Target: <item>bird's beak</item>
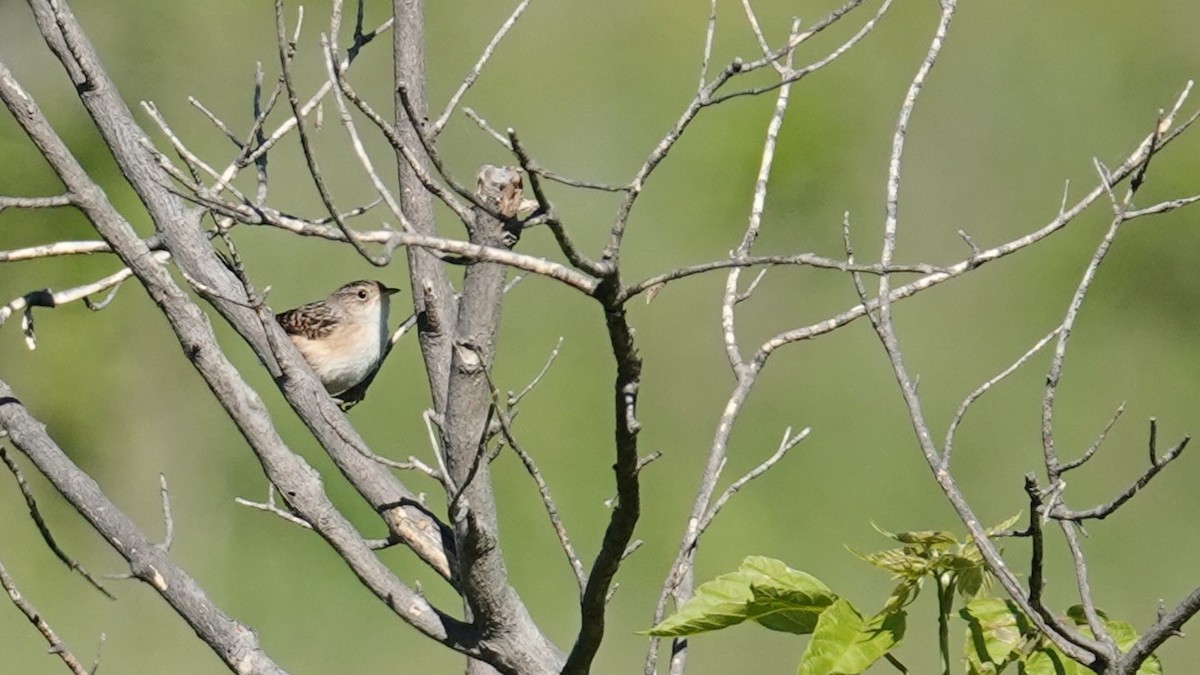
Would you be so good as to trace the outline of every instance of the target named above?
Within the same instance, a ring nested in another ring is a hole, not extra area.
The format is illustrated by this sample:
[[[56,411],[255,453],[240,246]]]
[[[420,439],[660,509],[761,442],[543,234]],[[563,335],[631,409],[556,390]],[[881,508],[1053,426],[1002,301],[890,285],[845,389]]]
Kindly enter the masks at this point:
[[[389,296],[395,294],[401,290],[398,288],[391,288],[384,285],[380,284],[383,294]]]

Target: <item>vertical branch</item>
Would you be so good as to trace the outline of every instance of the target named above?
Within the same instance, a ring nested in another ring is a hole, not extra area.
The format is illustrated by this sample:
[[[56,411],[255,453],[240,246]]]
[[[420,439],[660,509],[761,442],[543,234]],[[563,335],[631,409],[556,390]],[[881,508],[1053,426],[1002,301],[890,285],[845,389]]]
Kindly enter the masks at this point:
[[[456,310],[455,294],[446,271],[435,256],[420,247],[406,247],[419,342],[427,373],[434,409],[440,413],[446,409],[446,397]],[[424,38],[424,0],[393,0],[394,27],[393,34],[395,109],[395,131],[400,142],[409,149],[421,148],[420,132],[407,117],[400,92],[402,88],[417,120],[424,120],[427,115]],[[422,186],[417,174],[400,151],[397,151],[397,169],[400,186],[399,202],[404,215],[418,234],[436,236],[432,196]],[[423,163],[428,174],[428,161],[423,155],[413,152]]]
[[[1112,221],[1101,242],[1098,246],[1069,305],[1060,329],[1052,362],[1046,378],[1046,390],[1043,400],[1042,423],[1043,458],[1051,490],[1055,490],[1056,500],[1061,491],[1063,466],[1060,462],[1054,444],[1052,416],[1055,396],[1062,372],[1066,351],[1079,310],[1101,263],[1106,256],[1124,220],[1121,212]],[[1069,546],[1080,599],[1091,631],[1097,642],[1096,647],[1102,646],[1109,662],[1118,660],[1120,652],[1113,637],[1105,627],[1095,608],[1088,580],[1087,568],[1073,523],[1060,520],[1059,525]],[[1052,502],[1045,507],[1052,512],[1057,505]]]
[[[712,498],[726,460],[729,439],[733,426],[764,363],[758,358],[748,365],[744,360],[737,340],[734,307],[747,296],[739,292],[740,268],[734,267],[728,272],[721,307],[721,329],[728,361],[737,379],[737,384],[719,421],[679,550],[662,588],[655,612],[653,624],[662,621],[669,598],[678,608],[691,597],[694,580],[694,558]],[[768,124],[746,229],[741,242],[731,257],[740,258],[748,255],[759,233],[779,134],[790,102],[792,52],[788,52],[784,67],[779,71],[782,82],[771,117]],[[687,639],[677,638],[673,644],[670,673],[682,673],[685,666],[687,654]],[[644,672],[651,673],[657,659],[659,638],[652,638],[647,653]],[[710,18],[709,33],[705,48],[705,64],[709,57],[714,18]],[[793,23],[792,31],[793,38],[798,30],[798,23]]]
[[[283,13],[282,0],[275,0],[276,30],[282,77],[287,93],[287,97],[296,122],[296,127],[308,170],[319,196],[327,211],[347,240],[361,256],[373,265],[380,267],[385,266],[390,260],[390,255],[375,256],[369,253],[355,232],[351,230],[334,204],[332,196],[327,187],[320,169],[308,134],[300,100],[292,75],[291,66],[295,52],[295,44],[287,39]]]
[[[555,672],[561,665],[561,655],[555,646],[539,631],[515,590],[511,587],[501,547],[495,500],[485,446],[489,438],[493,407],[492,390],[488,374],[494,360],[503,293],[507,268],[497,262],[475,262],[467,267],[455,327],[441,437],[450,484],[457,486],[450,507],[458,556],[457,581],[473,623],[482,631],[484,638],[502,644],[512,660],[526,665],[518,672]],[[486,166],[480,170],[476,196],[510,219],[515,216],[521,193],[521,175],[513,168]],[[506,228],[510,224],[493,218],[479,208],[468,230],[473,244],[507,248],[513,241]]]
[[[633,328],[629,325],[625,309],[618,299],[623,295],[620,281],[615,275],[605,280],[597,290],[596,296],[604,306],[606,325],[617,368],[617,376],[613,388],[614,399],[616,460],[614,464],[617,498],[598,554],[592,566],[580,604],[581,624],[576,641],[562,672],[571,675],[584,675],[590,671],[591,664],[603,638],[605,627],[605,605],[616,574],[640,516],[640,501],[638,440],[641,424],[637,417],[637,402],[640,388],[642,361],[637,352]]]
[[[1096,652],[1078,646],[1078,635],[1063,635],[1034,610],[1018,580],[1000,554],[943,463],[924,418],[920,399],[914,381],[905,365],[892,317],[890,273],[884,272],[880,277],[877,302],[878,315],[867,314],[887,354],[902,394],[920,449],[933,472],[936,481],[977,544],[988,568],[1013,599],[1055,646],[1081,663],[1088,664],[1096,660]],[[896,246],[898,223],[899,189],[902,157],[907,129],[917,98],[929,73],[940,55],[956,6],[956,0],[941,0],[942,12],[929,49],[905,96],[894,136],[888,172],[883,243],[880,263],[885,269],[891,265]]]

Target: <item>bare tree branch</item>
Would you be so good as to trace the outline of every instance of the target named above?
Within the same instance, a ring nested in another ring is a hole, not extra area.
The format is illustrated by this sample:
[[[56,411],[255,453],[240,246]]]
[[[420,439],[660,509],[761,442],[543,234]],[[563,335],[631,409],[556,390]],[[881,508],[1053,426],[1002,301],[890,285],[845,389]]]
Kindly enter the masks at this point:
[[[450,366],[446,408],[440,429],[448,476],[457,488],[449,506],[458,556],[457,580],[471,620],[486,637],[502,644],[519,665],[518,672],[546,673],[562,669],[562,655],[536,625],[522,601],[510,584],[501,546],[490,469],[480,458],[488,437],[493,397],[487,371],[494,359],[506,268],[494,263],[480,262],[467,267],[463,283]],[[511,168],[485,166],[479,173],[476,197],[510,218],[515,216],[521,193],[521,175]],[[478,210],[468,228],[472,243],[502,248],[513,241],[506,232],[507,223],[494,219]]]
[[[373,265],[381,267],[387,264],[390,256],[386,254],[377,256],[369,253],[342,219],[320,170],[305,125],[298,94],[291,73],[291,65],[295,51],[295,42],[288,43],[286,36],[283,13],[282,0],[275,0],[276,27],[282,76],[296,123],[296,127],[310,175],[319,195],[329,214],[350,243],[361,256]]]
[[[512,429],[512,410],[516,403],[528,393],[542,379],[558,353],[557,346],[544,368],[518,396],[510,392],[506,404],[502,407],[499,391],[491,377],[490,368],[485,371],[492,393],[492,404],[504,438],[510,446],[534,481],[553,528],[576,580],[581,597],[586,590],[587,576],[582,564],[571,542],[550,490],[533,458],[517,440]]]
[[[281,442],[257,394],[249,388],[219,348],[207,318],[151,255],[145,244],[92,183],[33,102],[4,65],[0,63],[0,98],[76,199],[83,212],[143,284],[170,323],[185,352],[257,454],[271,480],[287,494],[291,505],[321,527],[320,532],[367,586],[397,614],[433,638],[466,652],[480,653],[485,649],[463,624],[437,612],[427,602],[397,580],[328,501],[316,474]],[[124,105],[110,100],[116,92],[100,69],[72,17],[63,11],[61,1],[57,12],[42,4],[35,8],[53,46],[56,29],[70,35],[74,50],[57,51],[70,70],[91,82],[84,95],[85,104],[93,107],[101,128],[121,161],[130,163],[129,176],[142,176],[156,165],[145,149]],[[232,279],[218,281],[215,270],[233,276],[207,247],[208,267],[201,263],[194,243],[180,241],[186,230],[178,229],[190,220],[152,178],[134,186],[145,191],[146,201],[177,261],[182,257],[198,271],[193,276],[213,288],[224,288]],[[354,438],[353,432],[337,430],[334,414],[343,417],[311,373],[305,381],[312,391],[319,390],[330,411],[314,431],[322,435],[341,434],[341,445]],[[250,315],[258,327],[263,326],[256,312],[239,303],[218,301],[217,306],[227,311],[226,317]],[[301,369],[299,354],[288,354],[290,372]],[[207,246],[207,242],[194,228],[189,235]],[[411,540],[417,545],[429,532],[419,532]],[[278,325],[274,327],[277,341],[286,342]],[[260,353],[265,359],[276,355],[268,348]],[[222,297],[233,297],[237,285]]]
[[[949,470],[950,462],[955,434],[959,425],[969,408],[995,385],[1010,375],[1023,365],[1061,332],[1061,327],[1057,327],[1041,339],[1009,366],[999,373],[982,384],[968,395],[960,405],[948,426],[946,437],[944,443],[940,465],[943,470]]]
[[[57,655],[68,669],[76,675],[88,675],[87,671],[39,612],[22,594],[14,581],[2,564],[0,564],[0,585],[7,593],[12,603],[18,608],[43,636],[49,645],[49,653]]]
[[[58,544],[41,514],[34,496],[23,474],[17,465],[9,455],[3,445],[0,445],[0,459],[14,476],[24,499],[30,516],[47,546],[61,562],[65,564],[70,570],[78,572],[88,583],[110,600],[116,600],[115,596],[96,580],[90,572],[64,551]]]
[[[905,365],[892,317],[892,290],[890,275],[880,276],[877,298],[877,315],[867,314],[887,354],[909,414],[920,449],[934,474],[935,479],[976,543],[989,569],[1012,598],[1056,647],[1081,663],[1090,664],[1098,658],[1097,643],[1077,635],[1064,636],[1035,611],[1016,577],[1011,571],[962,494],[950,473],[942,468],[944,460],[933,441],[925,420],[915,382]],[[957,4],[955,0],[942,0],[940,18],[928,51],[910,85],[903,101],[893,140],[888,172],[883,243],[880,261],[884,266],[891,263],[897,243],[899,194],[902,159],[908,125],[917,99],[929,74],[941,53]],[[1086,649],[1081,646],[1081,642],[1088,644]]]
[[[103,494],[96,482],[71,461],[67,456],[44,432],[44,426],[29,414],[6,383],[0,381],[0,424],[16,447],[20,449],[65,498],[129,564],[132,573],[157,591],[233,672],[249,674],[285,673],[261,648],[254,632],[222,612],[207,596],[197,583],[172,561],[166,551],[149,540],[124,513]],[[0,66],[0,83],[7,79],[8,72]]]
[[[721,330],[727,358],[737,381],[719,421],[699,483],[679,550],[661,589],[653,620],[656,625],[665,615],[668,599],[679,607],[691,597],[694,580],[694,559],[700,538],[720,507],[709,507],[726,460],[730,434],[760,370],[744,362],[737,336],[734,308],[740,301],[739,283],[741,268],[734,265],[728,272],[721,307]],[[774,109],[768,122],[747,225],[740,244],[730,257],[734,259],[747,257],[759,233],[779,132],[789,105],[791,85],[787,82],[779,88]],[[687,640],[675,639],[673,647],[669,671],[674,675],[684,672],[687,655]],[[660,640],[651,638],[643,671],[648,675],[654,671]],[[792,446],[785,440],[780,449],[760,467],[764,472]],[[710,18],[710,36],[706,40],[704,63],[708,62],[715,19]],[[741,485],[732,487],[717,501],[722,505]],[[619,247],[620,235],[614,227],[614,237],[610,238],[610,247],[615,242]],[[784,72],[792,65],[792,54],[787,52]],[[792,26],[793,38],[799,24],[794,22]]]
[[[521,0],[484,49],[479,58],[447,103],[443,111],[429,129],[430,140],[436,139],[444,128],[453,112],[467,91],[477,79],[499,43],[522,16],[531,0]]]
[[[8,208],[14,208],[35,209],[71,206],[72,202],[70,195],[58,195],[60,196],[42,197],[22,197],[0,196],[0,212]]]
[[[133,275],[131,269],[127,267],[97,281],[58,292],[53,292],[48,289],[33,291],[15,299],[0,308],[0,327],[14,313],[24,311],[24,329],[27,346],[32,350],[37,346],[32,321],[32,308],[36,306],[52,308],[78,300],[90,303],[89,296],[110,289],[115,293],[121,283]],[[170,257],[170,253],[163,251],[155,251],[149,255],[160,264],[165,263]],[[89,308],[100,309],[112,298],[111,293],[108,299],[98,304],[89,304]]]

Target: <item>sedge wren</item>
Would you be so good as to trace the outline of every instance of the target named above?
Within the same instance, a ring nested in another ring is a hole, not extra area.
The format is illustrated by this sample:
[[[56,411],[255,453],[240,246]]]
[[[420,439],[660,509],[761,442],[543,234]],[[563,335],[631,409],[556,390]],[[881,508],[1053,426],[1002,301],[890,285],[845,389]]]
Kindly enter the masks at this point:
[[[388,323],[390,296],[398,291],[374,280],[359,280],[341,286],[326,298],[277,314],[277,320],[329,393],[335,396],[347,391],[367,378],[379,365],[384,355],[389,338]]]

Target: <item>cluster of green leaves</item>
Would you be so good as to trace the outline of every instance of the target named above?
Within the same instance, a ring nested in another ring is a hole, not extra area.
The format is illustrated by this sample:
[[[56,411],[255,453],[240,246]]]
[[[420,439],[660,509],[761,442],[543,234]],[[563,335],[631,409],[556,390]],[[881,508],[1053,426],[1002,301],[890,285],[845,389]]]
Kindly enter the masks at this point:
[[[902,545],[873,553],[850,552],[876,567],[888,571],[898,582],[879,612],[867,619],[849,602],[812,575],[791,568],[779,560],[756,556],[747,557],[736,570],[701,585],[688,603],[645,634],[662,637],[683,637],[752,621],[772,630],[812,636],[798,666],[799,675],[857,675],[885,657],[902,672],[908,672],[890,652],[901,644],[906,630],[906,608],[918,595],[926,580],[933,579],[938,595],[939,649],[943,674],[951,673],[949,622],[957,595],[963,604],[957,615],[967,623],[964,647],[964,670],[970,675],[997,675],[1013,664],[1022,675],[1083,675],[1092,672],[1058,651],[1011,600],[990,596],[991,578],[978,547],[970,537],[960,542],[953,534],[942,531],[888,532],[877,527],[878,532]],[[1121,650],[1128,650],[1138,637],[1130,623],[1111,620],[1101,612],[1101,619]],[[1153,656],[1139,670],[1137,675],[1162,675],[1161,663]],[[1067,615],[1085,633],[1089,633],[1081,606],[1069,609]],[[989,536],[1008,530],[1017,522],[1020,514],[988,530]]]
[[[1015,662],[1023,675],[1091,675],[1092,670],[1068,658],[1045,639],[1011,600],[990,597],[976,599],[967,603],[959,613],[967,623],[966,672],[970,675],[994,675]],[[1105,612],[1098,612],[1106,630],[1112,635],[1119,649],[1126,652],[1136,641],[1139,636],[1130,623],[1109,619]],[[1076,605],[1067,610],[1067,615],[1082,633],[1091,635],[1082,606]],[[1137,675],[1161,675],[1163,671],[1160,660],[1152,655],[1137,671]]]
[[[661,637],[678,637],[725,628],[750,620],[772,630],[812,636],[799,664],[799,675],[859,674],[901,642],[906,628],[906,614],[901,608],[882,612],[866,620],[849,601],[839,596],[812,575],[791,568],[779,560],[754,556],[745,559],[736,571],[722,575],[700,586],[693,597],[669,617],[646,633]]]

